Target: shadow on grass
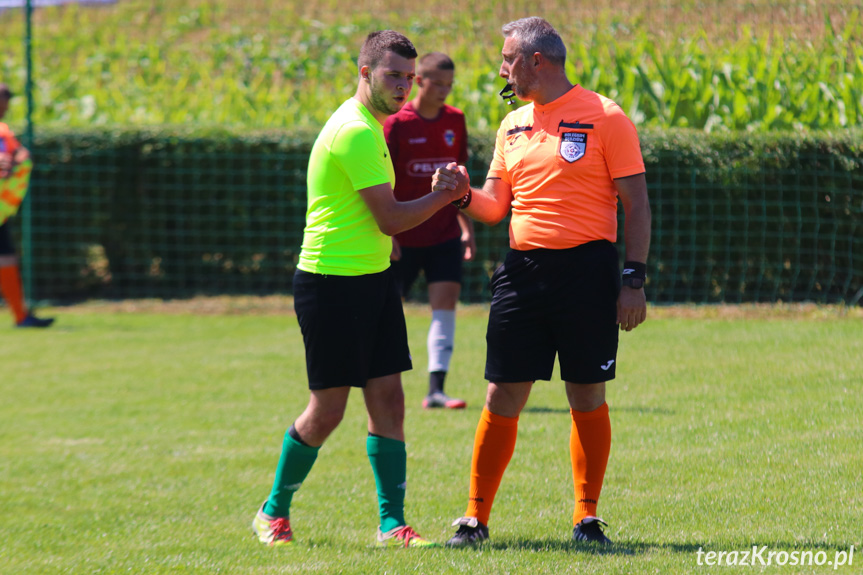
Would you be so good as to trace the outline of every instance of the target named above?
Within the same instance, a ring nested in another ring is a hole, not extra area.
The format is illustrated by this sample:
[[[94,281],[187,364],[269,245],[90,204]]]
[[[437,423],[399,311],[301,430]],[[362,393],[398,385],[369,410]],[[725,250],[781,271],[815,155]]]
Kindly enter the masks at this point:
[[[523,409],[521,413],[562,413],[569,414],[571,409],[568,406],[564,407],[550,407],[538,406],[534,407],[528,406]]]
[[[630,406],[623,407],[611,406],[611,412],[623,412],[641,414],[661,415],[670,416],[677,414],[674,410],[658,407]]]
[[[596,544],[589,544],[579,543],[569,540],[530,540],[498,541],[492,540],[483,547],[489,550],[500,551],[510,550],[515,551],[548,552],[565,552],[582,553],[594,555],[633,555],[637,553],[628,546],[616,544],[611,546],[603,546]]]
[[[548,539],[520,539],[518,540],[492,540],[480,547],[465,549],[472,550],[505,551],[556,552],[569,552],[603,556],[630,555],[634,556],[657,552],[664,553],[695,555],[700,549],[704,552],[715,551],[751,551],[753,546],[759,549],[766,547],[765,556],[771,551],[785,551],[840,552],[849,550],[851,543],[843,544],[820,542],[745,542],[724,542],[720,544],[680,543],[617,542],[610,546],[588,543],[578,543],[570,540]]]
[[[616,412],[635,413],[645,415],[649,414],[652,415],[673,416],[676,412],[672,410],[659,407],[643,407],[635,406],[623,407],[611,406],[611,411]],[[528,406],[522,410],[522,413],[571,413],[568,406],[562,407]]]
[[[588,543],[582,543],[569,540],[517,540],[507,541],[490,542],[485,547],[491,550],[506,550],[540,552],[570,552],[574,553],[606,556],[625,555],[640,555],[659,550],[666,550],[675,553],[696,553],[701,546],[693,544],[655,544],[633,543],[616,543],[610,546]]]

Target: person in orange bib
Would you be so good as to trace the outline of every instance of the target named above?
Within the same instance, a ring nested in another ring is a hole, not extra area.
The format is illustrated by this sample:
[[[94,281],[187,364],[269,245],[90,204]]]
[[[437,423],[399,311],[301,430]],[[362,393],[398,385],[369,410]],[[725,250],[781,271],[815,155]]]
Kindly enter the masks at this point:
[[[596,512],[611,446],[611,425],[605,397],[606,383],[615,377],[619,330],[630,331],[646,320],[646,300],[643,287],[650,239],[650,213],[644,165],[635,127],[616,103],[569,81],[565,73],[566,47],[555,29],[543,18],[531,17],[505,24],[500,75],[517,98],[531,103],[508,114],[498,130],[493,159],[483,189],[470,188],[466,169],[453,163],[435,172],[434,185],[455,184],[462,196],[458,206],[472,218],[493,226],[511,212],[509,254],[492,276],[485,376],[489,382],[486,403],[476,431],[471,468],[469,499],[465,515],[453,523],[459,529],[446,545],[455,547],[479,544],[489,538],[488,522],[495,496],[514,450],[520,414],[536,380],[550,380],[557,355],[570,407],[571,424],[570,449],[574,489],[573,540],[580,542],[611,543]],[[624,207],[626,260],[621,278],[616,247],[618,200]]]
[[[30,169],[30,156],[28,150],[19,143],[11,129],[4,123],[0,122],[0,202],[2,206],[0,213],[0,291],[12,313],[17,327],[26,328],[32,327],[39,328],[49,327],[53,322],[54,318],[38,318],[29,311],[26,305],[21,281],[17,251],[13,241],[8,218],[16,213],[25,193]],[[13,94],[7,85],[0,83],[0,120],[4,118]]]

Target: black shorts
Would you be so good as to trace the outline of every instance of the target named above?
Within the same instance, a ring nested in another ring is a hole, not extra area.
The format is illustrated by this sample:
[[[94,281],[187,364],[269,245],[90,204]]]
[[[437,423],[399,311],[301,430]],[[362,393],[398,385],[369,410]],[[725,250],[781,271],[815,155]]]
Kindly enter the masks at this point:
[[[7,221],[0,226],[0,256],[17,255],[17,254],[8,219]]]
[[[455,238],[435,245],[426,247],[401,247],[401,256],[400,260],[393,262],[393,269],[399,279],[401,294],[407,295],[418,276],[420,270],[423,270],[427,283],[447,281],[461,283],[462,275],[463,248],[460,238]]]
[[[348,386],[364,388],[368,380],[406,371],[412,368],[402,304],[392,271],[388,270],[380,273],[357,276],[320,275],[297,270],[294,277],[294,306],[304,340],[309,388],[314,390]]]
[[[487,380],[497,383],[509,383],[551,379],[556,353],[559,357],[561,376],[564,381],[587,384],[604,382],[614,378],[618,343],[617,302],[620,286],[617,250],[611,242],[596,241],[573,248],[562,250],[541,249],[509,252],[504,263],[493,274],[491,282],[492,299],[487,334],[487,360],[485,374]]]

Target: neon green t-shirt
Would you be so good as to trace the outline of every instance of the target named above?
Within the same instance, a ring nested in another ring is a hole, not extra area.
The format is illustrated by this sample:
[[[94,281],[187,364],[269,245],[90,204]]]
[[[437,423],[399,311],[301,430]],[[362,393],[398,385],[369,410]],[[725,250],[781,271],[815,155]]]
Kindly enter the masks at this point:
[[[360,102],[352,98],[343,103],[327,122],[313,145],[308,168],[307,186],[308,202],[303,241],[298,266],[303,271],[327,275],[354,276],[382,272],[390,266],[391,239],[380,231],[372,214],[358,190],[385,183],[395,184],[395,174],[384,136],[382,126]]]

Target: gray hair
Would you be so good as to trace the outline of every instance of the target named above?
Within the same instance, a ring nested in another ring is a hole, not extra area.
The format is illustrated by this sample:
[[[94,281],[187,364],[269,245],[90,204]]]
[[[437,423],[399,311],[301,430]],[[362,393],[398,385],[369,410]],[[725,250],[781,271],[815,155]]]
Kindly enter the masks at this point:
[[[508,38],[513,37],[518,40],[520,52],[527,56],[537,52],[541,54],[552,63],[564,67],[566,59],[566,48],[560,36],[551,24],[541,17],[527,17],[505,24],[502,28],[503,35]]]

